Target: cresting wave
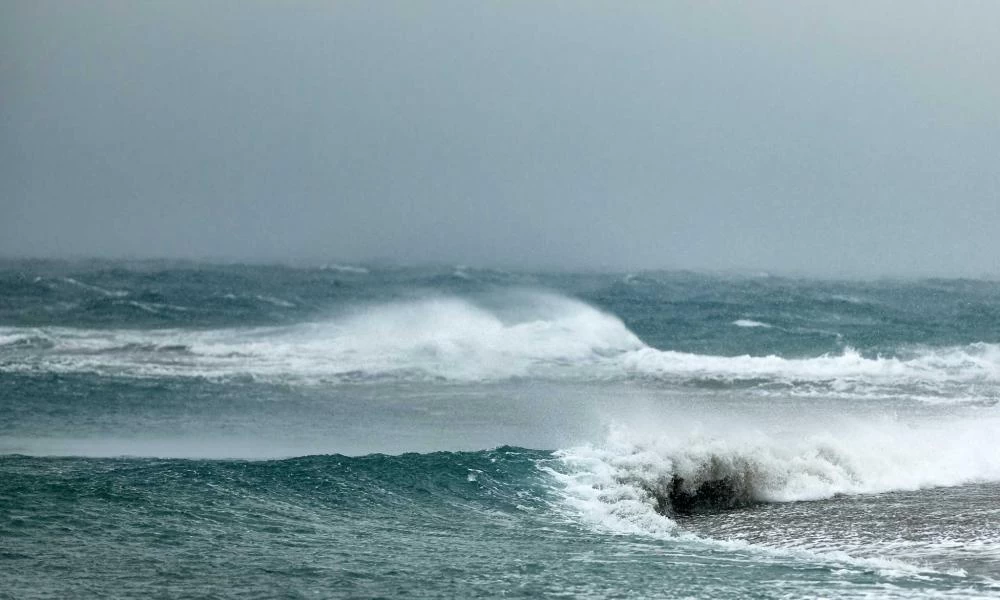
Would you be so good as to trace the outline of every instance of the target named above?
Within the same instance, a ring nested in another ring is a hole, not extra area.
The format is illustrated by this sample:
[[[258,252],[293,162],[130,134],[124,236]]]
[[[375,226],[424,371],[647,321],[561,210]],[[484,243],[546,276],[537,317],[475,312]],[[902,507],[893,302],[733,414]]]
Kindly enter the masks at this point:
[[[842,513],[829,515],[830,507],[844,507],[843,500],[729,513],[724,511],[761,504],[825,500],[844,495],[867,497],[857,502],[872,507],[875,513],[854,515],[860,522],[882,527],[888,514],[903,518],[966,521],[975,532],[977,513],[962,514],[967,505],[954,504],[955,516],[942,506],[917,504],[916,514],[900,513],[898,505],[916,501],[907,492],[982,483],[992,490],[1000,480],[1000,460],[993,441],[1000,417],[975,420],[957,418],[909,425],[892,420],[842,421],[834,428],[817,423],[788,432],[751,430],[736,422],[723,431],[668,434],[649,433],[620,427],[614,429],[603,444],[578,446],[556,452],[556,466],[541,465],[560,486],[566,512],[601,532],[712,546],[726,552],[748,553],[760,560],[800,559],[850,570],[858,569],[894,579],[983,581],[990,589],[1000,589],[990,574],[1000,552],[995,536],[976,534],[977,545],[968,553],[970,572],[952,563],[955,540],[968,536],[959,525],[952,533],[924,537],[910,532],[911,541],[887,540],[879,544],[880,535],[899,535],[899,530],[890,526],[869,535],[857,535],[841,528]],[[744,528],[748,515],[781,514],[780,520],[793,513],[808,514],[808,522],[829,517],[834,524],[815,535],[793,528],[785,532],[780,521],[759,520]],[[688,519],[691,513],[723,513]],[[775,527],[773,534],[758,528]]]
[[[839,495],[870,494],[1000,481],[1000,454],[996,453],[994,438],[1000,427],[1000,418],[993,416],[974,420],[957,418],[909,425],[887,419],[840,422],[836,430],[818,425],[785,433],[748,430],[735,424],[724,432],[669,435],[647,434],[619,427],[613,430],[604,444],[575,447],[556,452],[563,467],[551,471],[564,487],[567,502],[590,520],[605,529],[619,533],[677,535],[677,518],[693,512],[723,510],[763,502],[787,502],[826,499]]]
[[[0,456],[0,487],[17,490],[12,498],[18,514],[44,515],[44,522],[83,518],[95,532],[124,531],[139,543],[152,538],[159,546],[166,535],[186,553],[198,557],[200,541],[217,542],[219,535],[235,538],[243,546],[270,548],[266,541],[275,539],[296,547],[326,548],[330,539],[343,539],[337,565],[343,565],[341,556],[366,556],[372,534],[381,543],[418,546],[430,536],[435,559],[442,540],[456,540],[459,551],[476,552],[479,548],[460,545],[460,539],[481,541],[510,555],[503,542],[511,536],[526,536],[530,542],[543,538],[554,547],[556,557],[584,560],[593,555],[594,539],[586,533],[624,532],[667,539],[670,544],[641,546],[642,553],[663,561],[664,551],[687,560],[707,556],[723,559],[707,563],[715,570],[743,562],[815,570],[817,563],[860,574],[876,572],[891,579],[942,579],[942,574],[890,558],[856,557],[843,552],[816,552],[803,549],[770,547],[732,540],[704,538],[684,531],[648,506],[624,526],[621,515],[608,515],[607,509],[576,510],[619,501],[626,495],[592,486],[604,482],[602,469],[609,461],[564,452],[554,458],[552,453],[513,447],[500,447],[490,451],[366,456],[321,455],[269,461],[255,461],[112,458],[101,459]],[[567,516],[561,495],[577,499]],[[592,503],[581,486],[605,495]],[[371,533],[363,536],[344,534],[369,525]],[[961,572],[950,577],[969,579]],[[26,539],[19,530],[18,543]]]
[[[912,351],[907,358],[893,357],[868,358],[849,346],[839,355],[830,354],[809,358],[786,358],[778,356],[709,356],[645,348],[623,356],[622,363],[626,371],[645,376],[667,378],[698,378],[728,381],[759,380],[791,384],[798,382],[827,382],[837,389],[856,383],[880,383],[897,385],[903,383],[928,385],[954,383],[1000,382],[1000,344],[975,343],[964,347],[930,348]]]
[[[477,381],[573,372],[580,368],[611,366],[613,359],[645,345],[618,320],[581,302],[549,294],[511,293],[489,304],[449,297],[439,297],[360,307],[329,321],[282,327],[211,330],[92,330],[65,328],[0,328],[0,371],[94,372],[122,376],[193,376],[222,378],[236,376],[289,380],[358,380],[387,378]]]
[[[248,376],[267,380],[298,381],[363,381],[389,378],[459,381],[484,381],[531,377],[585,380],[635,378],[681,382],[747,382],[764,387],[778,385],[807,391],[817,384],[831,391],[909,386],[934,394],[961,395],[967,386],[1000,383],[1000,345],[980,343],[959,347],[921,349],[891,357],[867,357],[854,350],[809,358],[770,356],[712,356],[657,349],[642,342],[620,319],[574,299],[538,292],[512,292],[480,300],[451,297],[436,297],[358,307],[328,321],[289,326],[203,330],[181,329],[112,330],[61,328],[0,328],[0,371],[92,372],[127,377],[189,376],[219,378]]]

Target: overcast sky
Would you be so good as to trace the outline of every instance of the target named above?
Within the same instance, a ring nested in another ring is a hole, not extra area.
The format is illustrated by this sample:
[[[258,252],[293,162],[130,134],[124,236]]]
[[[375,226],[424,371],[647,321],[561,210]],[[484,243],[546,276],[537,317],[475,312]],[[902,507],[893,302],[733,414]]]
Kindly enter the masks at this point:
[[[0,3],[0,255],[425,261],[508,266],[746,269],[848,274],[1000,275],[1000,1],[865,2],[553,2],[533,1],[123,2],[14,0]]]

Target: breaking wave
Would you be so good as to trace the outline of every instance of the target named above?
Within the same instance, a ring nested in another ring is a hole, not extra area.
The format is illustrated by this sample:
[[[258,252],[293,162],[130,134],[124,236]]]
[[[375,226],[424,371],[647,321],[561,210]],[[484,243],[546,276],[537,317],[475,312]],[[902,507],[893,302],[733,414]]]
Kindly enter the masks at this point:
[[[184,330],[91,330],[64,328],[0,328],[0,342],[10,346],[27,338],[49,340],[51,352],[0,356],[0,370],[91,371],[129,376],[187,376],[220,377],[243,375],[267,378],[344,379],[391,378],[478,381],[572,372],[590,367],[609,369],[617,357],[646,347],[618,318],[601,312],[581,302],[549,294],[512,293],[491,304],[449,297],[432,298],[362,307],[329,321],[291,326],[200,331]],[[188,349],[183,357],[174,353],[165,358],[163,349]]]
[[[557,453],[563,467],[552,471],[564,487],[566,499],[574,509],[602,527],[619,533],[676,534],[677,519],[691,513],[730,509],[763,502],[788,502],[826,499],[839,495],[870,494],[1000,481],[1000,455],[995,450],[994,438],[1000,427],[1000,418],[993,416],[975,420],[955,418],[916,425],[884,419],[838,423],[836,430],[818,425],[785,433],[744,430],[735,423],[730,429],[712,434],[688,431],[675,436],[643,434],[620,427],[612,431],[605,443],[565,449]]]
[[[711,356],[644,348],[622,357],[624,370],[637,375],[664,379],[709,380],[725,382],[751,381],[790,386],[801,383],[818,384],[833,391],[849,391],[860,385],[868,389],[880,386],[913,386],[928,391],[943,391],[946,386],[958,384],[994,383],[1000,380],[1000,344],[976,343],[961,347],[931,348],[909,351],[908,356],[886,357],[866,357],[849,346],[841,353],[805,358],[787,358],[774,355],[764,356]]]
[[[749,319],[739,319],[732,322],[732,324],[738,327],[749,328],[771,328],[772,326],[766,323]]]
[[[968,397],[991,402],[1000,376],[1000,345],[980,343],[957,347],[915,349],[892,356],[866,356],[848,347],[842,353],[803,358],[774,356],[713,356],[658,349],[645,344],[617,317],[576,300],[548,293],[513,292],[480,300],[451,297],[434,297],[359,307],[327,321],[288,326],[202,330],[183,329],[109,330],[62,328],[0,328],[0,371],[93,372],[125,376],[249,377],[290,381],[356,381],[394,379],[462,381],[486,381],[530,377],[587,380],[635,378],[684,384],[732,385],[797,394],[817,392],[850,394],[905,393],[938,397]]]

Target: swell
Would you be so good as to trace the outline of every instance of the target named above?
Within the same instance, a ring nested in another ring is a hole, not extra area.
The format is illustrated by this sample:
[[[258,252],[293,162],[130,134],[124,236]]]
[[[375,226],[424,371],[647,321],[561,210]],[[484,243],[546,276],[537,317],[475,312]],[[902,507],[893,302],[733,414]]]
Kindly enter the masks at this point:
[[[545,477],[536,467],[538,462],[552,458],[550,453],[503,446],[489,451],[365,456],[322,455],[264,461],[116,458],[33,457],[17,455],[0,456],[0,509],[10,512],[52,513],[74,512],[82,505],[90,505],[99,519],[101,506],[132,510],[187,511],[196,506],[230,507],[295,502],[303,509],[325,513],[335,510],[397,518],[405,511],[446,512],[448,507],[464,503],[491,510],[514,511],[527,504],[541,501],[546,492]],[[115,518],[117,512],[105,516]]]
[[[158,330],[95,330],[64,328],[0,328],[0,340],[8,351],[0,368],[7,370],[93,371],[126,376],[178,376],[221,377],[249,375],[262,378],[309,381],[382,379],[386,378],[476,381],[567,374],[586,367],[613,368],[613,358],[645,345],[616,318],[575,300],[551,294],[528,292],[510,292],[477,301],[452,297],[433,297],[410,301],[357,306],[332,319],[291,326],[211,330],[162,329]],[[19,352],[15,344],[29,338],[49,340],[45,352]],[[164,348],[188,350],[188,357],[161,360]],[[100,361],[92,356],[102,352]]]
[[[710,355],[657,349],[646,344],[617,317],[580,301],[548,292],[509,291],[476,298],[436,296],[404,301],[357,305],[330,319],[287,326],[216,329],[84,329],[60,327],[0,327],[0,371],[90,372],[129,377],[248,377],[272,381],[313,383],[381,381],[387,379],[471,382],[526,378],[589,380],[637,379],[707,387],[736,387],[795,394],[828,393],[874,396],[897,393],[994,402],[1000,377],[1000,345],[983,343],[944,347],[898,347],[891,356],[867,355],[848,347],[837,353],[802,358],[773,355]]]
[[[567,556],[589,561],[596,545],[624,555],[630,565],[651,557],[654,564],[672,556],[680,560],[671,569],[685,568],[691,559],[714,572],[748,560],[756,568],[784,564],[798,571],[820,565],[898,578],[913,576],[924,582],[933,574],[890,559],[857,559],[849,556],[775,550],[734,541],[704,540],[669,528],[670,545],[615,544],[593,536],[604,533],[579,526],[579,517],[592,518],[595,512],[576,511],[568,520],[553,473],[574,476],[572,466],[548,453],[504,446],[490,451],[352,457],[333,455],[266,461],[38,458],[0,455],[0,512],[12,518],[0,520],[0,535],[10,544],[0,556],[8,569],[48,575],[40,581],[25,580],[23,589],[46,590],[53,580],[86,565],[89,577],[111,571],[116,588],[127,582],[138,596],[149,581],[162,583],[164,571],[179,561],[184,567],[182,583],[218,580],[220,568],[233,564],[236,582],[258,574],[244,589],[252,594],[285,572],[293,583],[320,571],[301,567],[314,553],[331,552],[334,577],[323,582],[331,589],[341,589],[351,577],[380,578],[390,569],[402,572],[400,590],[414,583],[409,564],[428,558],[436,581],[444,564],[450,578],[462,567],[472,576],[512,553],[518,560],[502,567],[522,584],[525,573],[521,552],[540,563],[563,565],[541,574],[548,579],[563,573]],[[650,564],[641,564],[613,587],[619,589],[649,573]],[[668,529],[672,521],[650,510],[646,516]],[[610,502],[615,490],[591,488]],[[455,558],[456,553],[475,557],[468,565]],[[634,533],[656,533],[655,526]],[[233,590],[227,575],[224,592]],[[594,576],[589,563],[584,576]],[[285,570],[284,559],[295,562]],[[130,549],[123,559],[120,548]]]
[[[275,460],[55,457],[0,455],[0,497],[23,506],[93,497],[126,502],[199,495],[221,489],[279,497],[290,495],[345,506],[384,508],[399,502],[474,502],[515,509],[531,497],[550,508],[554,491],[570,506],[609,529],[626,532],[674,531],[674,519],[696,512],[727,510],[757,503],[782,503],[827,499],[842,495],[874,494],[1000,481],[1000,456],[995,451],[994,437],[1000,417],[905,424],[890,419],[841,421],[833,428],[820,423],[786,432],[750,431],[734,421],[726,431],[660,434],[615,427],[604,442],[550,451],[503,446],[491,450],[354,456],[317,455]]]

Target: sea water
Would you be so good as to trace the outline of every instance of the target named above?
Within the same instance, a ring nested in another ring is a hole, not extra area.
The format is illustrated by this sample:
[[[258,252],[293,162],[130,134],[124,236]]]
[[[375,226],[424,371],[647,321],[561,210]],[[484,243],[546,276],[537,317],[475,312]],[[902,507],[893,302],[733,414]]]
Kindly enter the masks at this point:
[[[129,597],[580,597],[585,598],[998,597],[1000,587],[1000,283],[974,280],[827,281],[762,274],[513,272],[450,266],[275,265],[27,260],[0,263],[0,598]]]

